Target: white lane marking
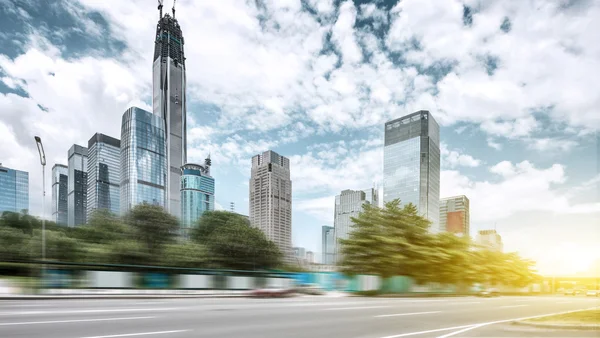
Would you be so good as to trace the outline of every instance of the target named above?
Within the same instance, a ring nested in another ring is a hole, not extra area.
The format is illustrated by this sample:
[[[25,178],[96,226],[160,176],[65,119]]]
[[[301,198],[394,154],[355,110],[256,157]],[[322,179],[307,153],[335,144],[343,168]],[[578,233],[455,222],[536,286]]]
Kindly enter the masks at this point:
[[[108,335],[100,336],[96,336],[80,337],[83,338],[104,338],[125,337],[137,336],[148,335],[156,335],[163,334],[178,333],[192,331],[190,330],[172,330],[170,331],[164,331],[146,332],[136,333],[126,334]]]
[[[523,307],[528,306],[530,305],[523,304],[521,305],[511,305],[499,306],[499,308],[508,308]]]
[[[396,338],[403,337],[439,332],[454,330],[459,330],[469,328],[473,329],[489,325],[523,320],[543,317],[547,316],[563,314],[576,312],[588,310],[593,310],[600,309],[600,307],[590,307],[592,308],[587,308],[575,310],[559,312],[533,316],[517,318],[488,322],[471,324],[459,326],[443,328],[416,332],[404,333],[401,334],[382,337],[380,338]],[[456,332],[457,334],[461,332]]]
[[[561,302],[557,302],[556,304],[569,304],[574,302],[571,301],[565,301]]]
[[[476,329],[481,327],[485,325],[475,325],[468,327],[458,331],[455,331],[445,335],[437,337],[435,338],[446,338],[462,333],[475,329]]]
[[[0,323],[0,326],[27,325],[44,324],[67,323],[83,322],[106,321],[110,321],[131,320],[146,319],[157,318],[153,316],[147,316],[145,317],[129,317],[107,318],[86,319],[76,320],[70,320],[48,321],[27,322],[5,323]]]
[[[392,306],[363,306],[361,307],[347,307],[335,308],[331,308],[323,309],[323,311],[346,310],[352,310],[365,309],[384,308],[388,308]]]
[[[440,313],[443,311],[430,311],[428,312],[423,312],[405,313],[389,314],[383,315],[379,315],[373,316],[376,318],[392,317],[399,316],[409,316],[414,315],[429,314]]]
[[[51,314],[70,314],[93,313],[99,313],[122,312],[136,312],[159,311],[167,311],[176,310],[180,308],[128,308],[126,309],[105,309],[83,310],[55,311],[34,311],[12,312],[4,312],[0,313],[0,315],[8,316],[11,315],[28,315]]]
[[[457,303],[453,303],[457,305],[468,304],[479,304],[483,302],[459,302]]]

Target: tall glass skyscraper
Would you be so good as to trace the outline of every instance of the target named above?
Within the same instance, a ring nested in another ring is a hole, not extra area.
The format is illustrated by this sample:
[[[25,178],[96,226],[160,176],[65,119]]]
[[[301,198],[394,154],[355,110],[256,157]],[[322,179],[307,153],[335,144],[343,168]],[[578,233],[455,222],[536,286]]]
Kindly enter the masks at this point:
[[[214,178],[210,175],[210,169],[211,161],[208,157],[203,165],[187,163],[182,167],[181,190],[181,221],[182,229],[181,233],[184,238],[189,237],[189,230],[196,225],[196,223],[205,211],[210,211],[214,210],[214,202],[215,182]]]
[[[335,238],[334,227],[330,226],[322,226],[322,264],[326,264],[329,265],[334,264],[335,260],[334,261],[335,251]]]
[[[335,242],[335,258],[337,262],[341,258],[339,242],[340,239],[348,239],[353,225],[352,218],[357,217],[362,210],[364,204],[370,204],[374,206],[378,206],[378,190],[375,188],[371,188],[364,190],[343,190],[340,195],[335,196],[334,220]]]
[[[423,110],[385,123],[384,150],[384,168],[383,197],[384,203],[399,198],[402,204],[414,203],[420,213],[432,222],[431,231],[440,231],[439,226],[440,163],[440,149],[439,144],[440,140],[439,127],[430,112]]]
[[[171,17],[168,13],[162,16],[162,4],[159,4],[160,15],[156,30],[153,69],[153,114],[163,119],[166,133],[166,158],[168,170],[167,174],[166,187],[167,210],[173,215],[180,217],[181,205],[181,195],[180,191],[181,177],[181,167],[187,162],[186,141],[186,78],[184,48],[184,40],[180,26],[175,17],[175,9]]]
[[[55,164],[52,168],[52,218],[58,225],[68,225],[68,167],[61,164]]]
[[[166,207],[166,189],[167,171],[165,129],[164,121],[161,117],[136,107],[131,107],[123,114],[121,130],[120,177],[120,211],[123,216],[137,204],[146,203]]]
[[[97,132],[88,142],[88,180],[87,187],[88,191],[87,214],[87,220],[95,210],[102,209],[108,210],[117,215],[120,213],[120,140],[111,137]]]
[[[5,211],[16,212],[20,212],[23,210],[29,210],[29,179],[28,172],[3,167],[0,163],[0,214]]]
[[[87,203],[87,174],[88,148],[75,144],[68,150],[68,226],[72,227],[82,225],[86,223]]]

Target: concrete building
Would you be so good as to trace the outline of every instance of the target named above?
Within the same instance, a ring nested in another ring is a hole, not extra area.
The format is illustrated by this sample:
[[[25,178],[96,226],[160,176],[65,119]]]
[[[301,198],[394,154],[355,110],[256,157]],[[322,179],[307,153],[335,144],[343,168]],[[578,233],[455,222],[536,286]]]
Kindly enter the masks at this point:
[[[167,13],[163,17],[162,8],[162,1],[159,6],[159,19],[154,37],[153,78],[153,114],[163,119],[165,135],[167,169],[166,190],[166,209],[173,215],[179,218],[181,211],[181,197],[180,188],[182,172],[181,168],[187,161],[186,128],[186,71],[184,49],[184,40],[181,28],[175,17],[175,11],[173,7],[172,16]]]
[[[68,166],[60,164],[55,164],[52,168],[52,220],[56,222],[59,225],[68,225]]]
[[[314,256],[314,252],[310,251],[307,251],[306,254],[306,260],[307,264],[313,264],[315,263]]]
[[[431,229],[435,232],[440,231],[439,224],[440,165],[440,139],[439,126],[429,111],[423,110],[385,123],[384,140],[384,166],[383,201],[388,202],[398,198],[404,204],[412,203],[417,207],[420,214],[432,221]]]
[[[187,163],[182,167],[181,198],[181,234],[184,238],[188,238],[190,230],[197,225],[198,220],[204,212],[214,210],[215,179],[210,174],[211,161],[209,156],[205,161],[204,165]]]
[[[120,140],[114,138],[100,133],[95,133],[88,142],[87,183],[87,219],[89,220],[92,214],[96,210],[107,210],[116,215],[120,214]]]
[[[323,264],[330,265],[334,264],[335,260],[335,236],[334,227],[330,226],[322,226],[322,258],[321,263]]]
[[[287,261],[293,260],[291,240],[292,234],[292,182],[290,178],[290,166],[289,159],[272,151],[267,151],[261,154],[253,156],[252,160],[251,177],[249,181],[249,216],[251,225],[262,230],[268,239],[276,243]]]
[[[378,207],[378,190],[374,188],[363,190],[343,190],[340,195],[337,195],[335,199],[334,218],[335,250],[335,259],[339,261],[340,251],[339,239],[348,239],[351,228],[353,223],[351,219],[353,217],[357,217],[363,208],[363,204],[367,203]]]
[[[123,114],[121,130],[120,175],[120,211],[123,216],[138,204],[146,203],[160,206],[166,209],[166,190],[167,170],[165,132],[164,120],[160,117],[136,107],[131,107]]]
[[[440,230],[468,236],[470,235],[470,214],[469,199],[463,195],[458,196],[443,198],[440,201],[440,214],[439,218],[440,222]]]
[[[294,264],[295,263],[299,265],[305,265],[306,261],[306,249],[302,247],[294,247],[292,248],[295,260]]]
[[[476,239],[476,244],[493,251],[503,251],[503,245],[501,236],[497,232],[496,230],[480,230]]]
[[[87,222],[87,201],[88,159],[88,148],[75,144],[68,150],[68,193],[67,198],[68,202],[67,219],[67,223],[69,227],[73,227],[83,225]]]
[[[28,172],[13,169],[3,166],[0,162],[0,214],[5,211],[16,212],[18,213],[24,210],[29,210],[29,176]]]

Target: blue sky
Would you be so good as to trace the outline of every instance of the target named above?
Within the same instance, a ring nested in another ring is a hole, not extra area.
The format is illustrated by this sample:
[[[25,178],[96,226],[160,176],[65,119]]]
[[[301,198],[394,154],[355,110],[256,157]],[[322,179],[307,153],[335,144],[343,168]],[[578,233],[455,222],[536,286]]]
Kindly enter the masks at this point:
[[[176,11],[185,39],[188,91],[188,160],[199,162],[211,152],[218,204],[225,208],[235,201],[236,211],[247,214],[250,157],[270,148],[291,159],[293,186],[293,244],[320,252],[320,226],[333,224],[333,197],[344,189],[365,189],[382,180],[382,134],[385,121],[422,109],[430,110],[441,126],[442,152],[441,197],[465,193],[471,200],[471,232],[496,226],[504,239],[505,247],[537,260],[542,273],[568,273],[586,269],[593,260],[600,258],[600,217],[597,132],[600,127],[600,95],[595,74],[600,74],[599,21],[600,7],[596,1],[485,1],[463,0],[344,1],[316,0],[203,1],[179,0]],[[33,134],[44,138],[49,165],[66,162],[67,150],[74,143],[85,145],[95,131],[119,137],[121,114],[131,105],[150,109],[153,38],[158,14],[153,0],[116,1],[20,1],[0,0],[0,162],[7,166],[31,172],[31,207],[33,214],[41,214],[39,168]]]

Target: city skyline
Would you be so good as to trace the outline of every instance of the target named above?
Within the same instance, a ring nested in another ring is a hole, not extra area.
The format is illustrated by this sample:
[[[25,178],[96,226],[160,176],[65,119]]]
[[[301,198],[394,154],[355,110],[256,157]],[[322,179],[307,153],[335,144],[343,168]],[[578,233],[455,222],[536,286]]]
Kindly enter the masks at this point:
[[[311,11],[299,7],[259,9],[249,2],[233,8],[221,3],[178,3],[178,20],[192,43],[186,43],[187,71],[188,162],[201,162],[209,151],[215,165],[216,209],[224,209],[233,200],[238,212],[246,214],[250,156],[270,148],[290,159],[294,184],[293,245],[319,252],[321,224],[333,224],[333,197],[344,189],[362,189],[382,180],[383,146],[383,123],[421,109],[430,110],[440,124],[441,197],[465,194],[471,201],[471,234],[497,224],[507,251],[519,250],[524,256],[538,260],[541,270],[569,269],[574,257],[600,257],[590,235],[600,214],[596,185],[598,178],[596,132],[599,128],[593,86],[581,79],[597,70],[594,29],[582,30],[570,24],[577,19],[590,20],[600,13],[599,4],[565,4],[563,15],[551,3],[539,10],[529,3],[493,4],[463,18],[463,4],[452,0],[429,8],[408,0],[392,5],[354,4],[350,2],[318,6],[308,1]],[[30,172],[30,208],[33,214],[41,215],[41,170],[32,135],[42,136],[49,164],[66,163],[65,152],[72,144],[83,144],[96,132],[119,136],[121,114],[133,105],[152,112],[152,72],[156,8],[143,1],[82,3],[76,2],[77,12],[59,5],[50,9],[46,3],[1,4],[0,10],[10,14],[5,44],[0,47],[0,96],[4,109],[0,119],[0,133],[7,136],[0,150],[0,162],[9,167]],[[51,214],[49,170],[46,170],[46,218]],[[573,257],[555,257],[545,253],[559,247],[573,253]],[[439,40],[440,24],[451,33],[448,41]],[[139,13],[140,21],[128,21],[126,13]],[[554,30],[544,23],[553,21],[566,30]],[[78,28],[77,33],[64,31],[64,24]],[[509,44],[523,46],[523,50],[510,52]],[[217,15],[224,21],[216,22],[205,14]],[[570,68],[571,72],[550,72],[546,70]],[[48,32],[64,32],[65,40]],[[46,13],[63,14],[61,21]],[[415,23],[422,20],[433,21],[426,26]],[[577,232],[564,225],[576,224]],[[89,20],[90,12],[100,20]],[[37,29],[40,22],[49,30]]]

